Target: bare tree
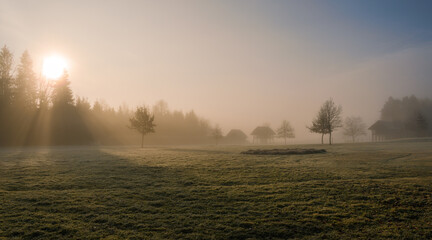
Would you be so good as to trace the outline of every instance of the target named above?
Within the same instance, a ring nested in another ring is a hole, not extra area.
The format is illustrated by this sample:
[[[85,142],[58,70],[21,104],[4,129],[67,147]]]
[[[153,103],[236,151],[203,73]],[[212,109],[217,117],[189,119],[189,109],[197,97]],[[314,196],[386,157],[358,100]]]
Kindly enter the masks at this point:
[[[329,144],[332,145],[332,133],[336,129],[342,126],[342,118],[341,120],[342,106],[336,106],[332,99],[329,99],[322,105],[316,117],[312,122],[312,126],[306,127],[312,132],[318,133],[322,134],[321,143],[323,143],[323,137],[325,134],[329,134]]]
[[[50,98],[54,83],[41,76],[37,79],[37,101],[36,99],[39,108],[44,110],[48,109],[49,103]]]
[[[332,132],[336,129],[340,127],[342,127],[342,117],[341,119],[342,108],[339,104],[337,107],[331,98],[324,103],[323,107],[327,117],[326,125],[328,133],[329,133],[329,143],[331,146],[332,142]]]
[[[221,128],[217,125],[212,129],[211,134],[214,139],[215,139],[216,143],[216,145],[218,144],[219,140],[223,137]]]
[[[366,126],[361,117],[347,117],[344,122],[344,129],[343,134],[351,137],[353,142],[355,142],[357,136],[366,135]]]
[[[147,108],[143,106],[144,107],[138,107],[136,111],[135,112],[133,117],[129,119],[130,123],[130,129],[134,129],[140,133],[142,137],[141,148],[143,148],[143,141],[144,137],[146,134],[155,132],[154,127],[157,126],[153,123],[154,119],[154,116],[150,114]]]
[[[287,120],[283,120],[280,127],[276,130],[278,138],[284,138],[285,146],[286,144],[286,139],[289,138],[293,138],[295,137],[294,130],[290,124]]]

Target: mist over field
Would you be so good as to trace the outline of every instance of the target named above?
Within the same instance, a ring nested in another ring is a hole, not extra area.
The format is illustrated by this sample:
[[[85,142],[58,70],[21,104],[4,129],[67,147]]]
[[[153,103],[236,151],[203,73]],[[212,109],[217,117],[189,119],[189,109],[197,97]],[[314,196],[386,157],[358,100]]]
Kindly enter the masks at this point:
[[[432,48],[431,17],[427,10],[431,6],[426,0],[412,4],[404,0],[394,4],[387,2],[351,3],[340,1],[291,1],[287,2],[239,1],[232,3],[224,1],[126,1],[106,1],[102,4],[97,1],[43,1],[0,1],[0,38],[18,57],[26,48],[34,59],[34,71],[40,75],[43,59],[49,54],[59,54],[67,60],[72,92],[91,101],[103,100],[109,105],[116,108],[125,102],[132,108],[144,104],[151,106],[160,100],[166,101],[171,109],[186,112],[193,110],[200,116],[221,127],[224,135],[232,129],[240,129],[249,135],[255,127],[266,124],[276,129],[284,119],[290,121],[296,132],[295,142],[316,142],[316,138],[307,128],[322,103],[330,98],[343,107],[343,116],[361,116],[369,127],[379,118],[382,106],[390,96],[397,98],[414,95],[420,98],[430,98]],[[336,138],[343,143],[344,138],[338,134]]]
[[[432,0],[368,0],[358,1],[336,0],[86,0],[0,0],[0,239],[354,239],[432,239]]]

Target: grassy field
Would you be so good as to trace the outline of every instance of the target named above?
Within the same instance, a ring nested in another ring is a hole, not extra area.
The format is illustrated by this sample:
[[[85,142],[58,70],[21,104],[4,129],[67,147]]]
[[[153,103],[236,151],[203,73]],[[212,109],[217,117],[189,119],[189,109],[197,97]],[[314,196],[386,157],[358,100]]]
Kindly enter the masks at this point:
[[[0,148],[0,239],[220,239],[284,239],[293,238],[316,239],[326,238],[335,239],[374,239],[378,238],[399,239],[432,239],[432,141],[406,141],[370,144],[347,144],[330,146],[312,145],[293,147],[324,148],[329,152],[324,154],[285,156],[266,156],[244,155],[238,153],[251,148],[244,146],[182,147],[174,148],[90,147],[18,148]]]

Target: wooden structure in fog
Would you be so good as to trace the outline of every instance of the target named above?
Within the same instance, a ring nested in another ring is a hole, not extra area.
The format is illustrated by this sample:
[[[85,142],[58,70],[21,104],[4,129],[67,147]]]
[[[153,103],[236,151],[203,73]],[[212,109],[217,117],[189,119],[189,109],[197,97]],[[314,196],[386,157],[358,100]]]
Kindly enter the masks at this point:
[[[367,129],[371,130],[372,141],[374,142],[381,141],[398,138],[405,137],[407,134],[404,126],[402,123],[398,122],[379,120],[378,120],[370,127]]]
[[[225,137],[224,142],[228,144],[243,144],[247,142],[247,136],[242,130],[238,129],[232,129]]]
[[[256,143],[265,144],[272,143],[274,142],[274,138],[276,134],[270,127],[266,126],[259,126],[254,129],[251,134],[253,137],[253,143],[258,142]]]

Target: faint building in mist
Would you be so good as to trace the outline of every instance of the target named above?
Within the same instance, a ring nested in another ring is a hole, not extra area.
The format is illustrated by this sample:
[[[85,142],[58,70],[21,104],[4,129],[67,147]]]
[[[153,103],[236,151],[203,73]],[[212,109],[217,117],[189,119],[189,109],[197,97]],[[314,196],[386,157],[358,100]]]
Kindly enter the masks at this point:
[[[371,130],[372,141],[382,141],[390,139],[399,138],[403,137],[406,135],[404,127],[402,123],[398,122],[387,121],[381,120],[377,120],[370,128],[369,126],[369,130]]]
[[[432,112],[432,100],[428,99],[419,99],[414,96],[409,96],[401,99],[397,99],[390,97],[389,98],[384,105],[381,111],[381,118],[377,121],[369,128],[372,134],[372,141],[380,141],[398,138],[409,138],[428,137],[432,136]]]
[[[238,129],[232,129],[225,137],[224,142],[228,144],[243,144],[247,143],[247,136],[242,130]]]
[[[268,126],[258,126],[253,130],[251,134],[253,137],[253,143],[259,143],[264,144],[273,143],[274,141],[274,136],[277,134]]]

